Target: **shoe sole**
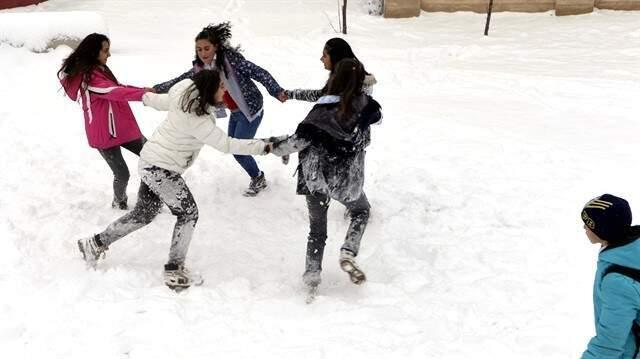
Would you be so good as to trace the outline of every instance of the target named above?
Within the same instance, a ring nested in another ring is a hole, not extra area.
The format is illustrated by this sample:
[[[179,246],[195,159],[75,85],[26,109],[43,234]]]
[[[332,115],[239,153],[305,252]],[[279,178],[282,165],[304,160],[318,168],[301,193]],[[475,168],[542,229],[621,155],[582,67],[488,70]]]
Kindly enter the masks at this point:
[[[261,192],[268,187],[267,186],[266,184],[265,186],[260,188],[257,192],[251,192],[245,191],[243,194],[243,196],[248,197],[255,197]]]
[[[342,270],[346,272],[349,275],[351,282],[357,285],[360,285],[366,282],[366,277],[363,271],[359,269],[353,261],[349,259],[342,259],[340,262],[340,266]]]
[[[187,289],[191,286],[200,286],[204,283],[204,279],[202,279],[198,282],[191,282],[193,283],[187,285],[175,284],[165,282],[165,285],[169,288],[177,292]]]
[[[87,255],[85,249],[85,248],[82,243],[81,240],[78,240],[77,243],[80,253],[81,251],[82,257],[82,258],[85,262],[87,266],[91,268],[95,268],[97,264],[97,260],[92,261],[88,259],[87,260]]]

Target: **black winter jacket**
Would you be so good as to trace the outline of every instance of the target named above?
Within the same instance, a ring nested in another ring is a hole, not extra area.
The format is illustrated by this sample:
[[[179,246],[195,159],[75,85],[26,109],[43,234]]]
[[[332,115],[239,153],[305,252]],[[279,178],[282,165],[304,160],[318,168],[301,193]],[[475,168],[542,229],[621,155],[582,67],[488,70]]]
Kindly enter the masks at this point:
[[[280,156],[299,151],[298,180],[297,193],[302,195],[322,193],[342,202],[349,202],[357,200],[362,194],[364,182],[364,171],[365,149],[370,143],[370,125],[381,120],[381,106],[368,95],[361,94],[353,100],[354,110],[352,116],[342,122],[339,118],[339,98],[335,96],[323,96],[298,126],[294,134],[278,141],[274,142],[273,153]]]

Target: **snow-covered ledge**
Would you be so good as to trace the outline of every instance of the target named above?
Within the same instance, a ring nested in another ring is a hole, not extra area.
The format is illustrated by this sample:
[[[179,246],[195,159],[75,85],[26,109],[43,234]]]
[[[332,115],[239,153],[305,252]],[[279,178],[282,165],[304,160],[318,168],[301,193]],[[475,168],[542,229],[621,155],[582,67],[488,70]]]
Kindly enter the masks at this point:
[[[73,48],[87,35],[94,32],[109,34],[106,22],[100,14],[93,12],[50,12],[34,11],[32,12],[0,12],[0,43],[6,43],[15,47],[24,47],[35,52],[43,52],[60,45],[65,44]]]

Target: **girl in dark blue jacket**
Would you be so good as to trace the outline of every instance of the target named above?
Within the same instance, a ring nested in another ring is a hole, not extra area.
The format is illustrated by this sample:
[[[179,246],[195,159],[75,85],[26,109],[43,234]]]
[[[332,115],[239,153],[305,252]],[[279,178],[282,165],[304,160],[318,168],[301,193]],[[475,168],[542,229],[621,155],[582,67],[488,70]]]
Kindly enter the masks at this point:
[[[231,37],[231,27],[228,21],[220,24],[207,26],[196,36],[195,41],[196,56],[192,68],[174,79],[152,86],[159,93],[166,93],[176,83],[186,78],[192,78],[194,74],[204,69],[214,69],[218,71],[223,79],[227,90],[224,97],[225,106],[231,111],[228,127],[228,135],[233,138],[246,139],[253,139],[263,118],[263,97],[253,80],[258,81],[268,90],[269,94],[282,102],[286,99],[283,89],[271,75],[268,71],[244,58],[236,48],[231,47],[229,41]],[[234,155],[234,157],[251,178],[248,189],[244,192],[244,196],[255,196],[267,186],[264,174],[259,168],[252,156],[244,155]]]

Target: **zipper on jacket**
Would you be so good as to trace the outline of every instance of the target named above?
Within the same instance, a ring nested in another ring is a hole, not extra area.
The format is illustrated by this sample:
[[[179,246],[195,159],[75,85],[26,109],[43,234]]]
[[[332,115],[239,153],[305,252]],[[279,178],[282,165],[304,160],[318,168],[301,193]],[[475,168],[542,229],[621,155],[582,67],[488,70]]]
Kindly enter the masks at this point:
[[[108,124],[109,128],[109,132],[112,137],[115,138],[117,137],[117,133],[116,130],[114,117],[111,103],[109,103],[109,122]]]

